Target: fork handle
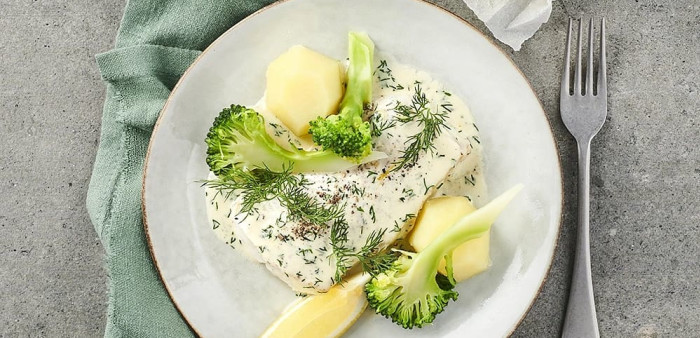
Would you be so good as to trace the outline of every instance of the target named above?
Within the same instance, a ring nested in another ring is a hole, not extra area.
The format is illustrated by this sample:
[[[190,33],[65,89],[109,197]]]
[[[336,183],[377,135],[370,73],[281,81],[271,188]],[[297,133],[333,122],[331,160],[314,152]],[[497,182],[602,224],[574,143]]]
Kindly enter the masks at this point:
[[[600,337],[597,321],[592,283],[590,256],[589,225],[590,161],[590,139],[585,142],[578,142],[579,167],[578,180],[578,221],[577,240],[573,272],[567,310],[563,328],[562,337],[567,338],[579,338]]]

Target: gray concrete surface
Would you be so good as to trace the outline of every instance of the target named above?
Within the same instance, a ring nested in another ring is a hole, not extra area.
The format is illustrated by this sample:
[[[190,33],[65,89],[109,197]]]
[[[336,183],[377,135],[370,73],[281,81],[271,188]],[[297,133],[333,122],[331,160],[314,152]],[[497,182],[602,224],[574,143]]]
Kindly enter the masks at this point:
[[[57,337],[64,336],[87,337],[101,335],[104,326],[106,303],[106,275],[103,265],[103,250],[89,221],[85,206],[85,196],[97,145],[104,89],[94,63],[94,54],[111,48],[124,3],[107,1],[28,1],[0,0],[0,337]]]
[[[565,177],[566,205],[559,245],[548,278],[531,310],[513,336],[520,337],[558,337],[564,314],[575,238],[575,146],[558,117],[558,87],[567,15],[605,15],[609,21],[609,119],[593,146],[591,239],[594,283],[601,332],[604,337],[700,337],[700,243],[700,100],[698,93],[700,34],[700,5],[696,0],[576,1],[556,1],[551,19],[519,52],[509,52],[533,84],[547,112],[560,149]],[[106,305],[106,276],[102,260],[103,252],[83,205],[97,143],[104,90],[92,56],[111,47],[125,1],[54,1],[0,0],[0,197],[0,337],[91,337],[103,335]],[[485,30],[460,0],[436,0],[440,4]]]

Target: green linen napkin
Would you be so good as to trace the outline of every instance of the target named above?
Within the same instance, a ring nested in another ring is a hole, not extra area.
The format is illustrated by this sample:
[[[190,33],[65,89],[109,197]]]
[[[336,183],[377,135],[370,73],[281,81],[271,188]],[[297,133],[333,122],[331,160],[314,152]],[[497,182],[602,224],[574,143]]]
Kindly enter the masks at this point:
[[[143,163],[153,126],[171,90],[181,75],[202,50],[227,29],[251,13],[274,1],[270,0],[128,0],[114,50],[97,55],[97,62],[107,88],[102,121],[101,137],[87,197],[87,207],[92,221],[106,251],[106,260],[109,278],[109,299],[105,337],[185,337],[194,335],[173,305],[153,265],[143,230],[141,204],[141,188]]]

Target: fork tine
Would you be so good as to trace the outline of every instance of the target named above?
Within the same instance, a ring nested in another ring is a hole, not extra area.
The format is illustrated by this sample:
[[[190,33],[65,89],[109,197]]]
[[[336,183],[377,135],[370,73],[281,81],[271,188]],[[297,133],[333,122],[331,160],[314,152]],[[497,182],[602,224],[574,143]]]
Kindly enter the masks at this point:
[[[600,60],[598,72],[598,82],[597,95],[607,95],[607,89],[606,66],[606,53],[605,30],[605,18],[603,17],[601,21],[600,38]]]
[[[560,95],[562,96],[566,95],[570,95],[570,45],[572,24],[572,20],[570,17],[569,19],[566,42],[566,48],[563,73],[561,84],[561,91]]]
[[[593,43],[593,18],[590,18],[589,22],[588,33],[588,61],[586,73],[586,78],[585,95],[592,96],[593,94],[593,52],[594,48]]]
[[[574,81],[574,95],[581,95],[581,84],[582,78],[581,74],[582,70],[581,71],[582,45],[582,20],[579,18],[578,23],[577,54],[575,70]]]

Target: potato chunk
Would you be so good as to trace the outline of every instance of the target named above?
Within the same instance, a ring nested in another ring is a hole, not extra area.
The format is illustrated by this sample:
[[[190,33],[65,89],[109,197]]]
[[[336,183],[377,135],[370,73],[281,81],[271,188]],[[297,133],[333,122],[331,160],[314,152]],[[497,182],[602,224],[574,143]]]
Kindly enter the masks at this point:
[[[418,252],[422,251],[440,234],[466,215],[476,210],[474,206],[464,197],[449,196],[430,199],[424,205],[418,216],[414,227],[408,239],[409,243]],[[490,264],[489,251],[489,233],[464,243],[453,251],[453,264],[455,280],[459,282],[486,270]],[[446,274],[444,258],[440,265],[439,273]]]
[[[298,45],[292,47],[269,64],[267,71],[266,105],[295,135],[300,136],[308,133],[309,122],[320,116],[324,117],[337,112],[338,107],[343,95],[343,81],[344,69],[338,61],[303,46]]]

